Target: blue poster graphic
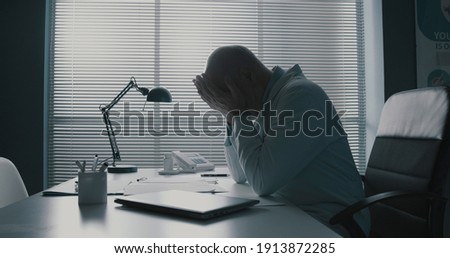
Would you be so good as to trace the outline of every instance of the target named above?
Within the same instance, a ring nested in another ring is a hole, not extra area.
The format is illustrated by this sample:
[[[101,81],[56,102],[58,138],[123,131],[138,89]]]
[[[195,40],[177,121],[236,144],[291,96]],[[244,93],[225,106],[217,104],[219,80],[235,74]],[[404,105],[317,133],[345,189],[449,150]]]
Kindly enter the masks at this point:
[[[417,87],[442,86],[450,86],[450,0],[416,0],[416,20],[417,66]]]

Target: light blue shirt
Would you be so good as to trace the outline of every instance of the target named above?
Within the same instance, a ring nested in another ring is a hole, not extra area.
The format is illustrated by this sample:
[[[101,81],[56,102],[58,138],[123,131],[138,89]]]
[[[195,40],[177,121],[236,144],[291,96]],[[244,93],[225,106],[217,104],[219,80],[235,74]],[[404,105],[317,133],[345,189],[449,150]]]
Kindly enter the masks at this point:
[[[253,122],[244,117],[234,119],[232,129],[228,127],[228,135],[225,141],[225,150],[228,167],[234,180],[238,183],[248,182],[255,192],[260,195],[269,195],[276,192],[323,223],[340,232],[339,228],[330,226],[328,222],[331,217],[349,205],[364,197],[361,179],[354,163],[346,135],[339,134],[337,130],[326,130],[331,119],[337,115],[332,105],[328,106],[328,113],[326,103],[329,99],[325,92],[317,85],[304,76],[299,66],[295,65],[286,72],[278,66],[274,68],[272,77],[267,86],[264,98],[264,103],[270,103],[272,112],[278,112],[269,119],[264,116],[262,110]],[[370,226],[368,211],[364,211],[355,215],[355,219],[367,234]],[[249,130],[254,130],[254,135],[248,136]]]

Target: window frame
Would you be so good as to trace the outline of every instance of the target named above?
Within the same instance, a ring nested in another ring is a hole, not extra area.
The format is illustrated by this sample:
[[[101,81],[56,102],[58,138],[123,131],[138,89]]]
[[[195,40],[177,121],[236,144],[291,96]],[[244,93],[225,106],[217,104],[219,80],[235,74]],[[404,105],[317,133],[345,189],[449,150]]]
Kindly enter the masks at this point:
[[[48,154],[48,143],[49,135],[48,137],[49,114],[48,109],[49,111],[49,96],[50,92],[49,89],[49,85],[50,77],[49,79],[50,53],[50,45],[49,35],[51,35],[50,29],[51,20],[50,22],[51,12],[51,7],[50,7],[52,0],[47,0],[47,17],[48,17],[46,25],[46,35],[49,37],[46,37],[46,60],[45,93],[46,99],[45,103],[44,126],[44,133],[45,133],[44,137],[45,141],[44,152],[45,157],[44,162],[44,186],[48,188]],[[365,42],[366,45],[359,47],[363,48],[365,53],[368,53],[369,51],[367,48],[367,43]],[[364,7],[364,11],[367,12],[367,6],[365,3]],[[364,21],[364,29],[367,29],[367,25]],[[368,148],[368,145],[366,145],[365,152]],[[360,60],[360,62],[366,62],[365,60]],[[368,65],[366,64],[366,73],[367,71]],[[140,0],[141,2],[145,2],[145,0]],[[374,127],[370,124],[370,128]],[[367,20],[364,16],[365,22]],[[264,63],[264,58],[261,58],[263,61]],[[368,1],[371,2],[376,2],[374,1]],[[159,0],[155,2],[160,2]],[[258,1],[259,3],[263,1]]]

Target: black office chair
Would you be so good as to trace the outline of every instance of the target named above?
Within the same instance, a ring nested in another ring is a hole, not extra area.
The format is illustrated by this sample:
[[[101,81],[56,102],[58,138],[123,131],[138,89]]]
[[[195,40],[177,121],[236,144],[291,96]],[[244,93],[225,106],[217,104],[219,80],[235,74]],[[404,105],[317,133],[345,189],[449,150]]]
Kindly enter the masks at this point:
[[[329,220],[332,225],[339,224],[345,227],[350,233],[352,237],[366,237],[362,230],[354,221],[352,215],[362,209],[369,207],[371,218],[371,231],[369,237],[442,237],[444,232],[445,206],[448,196],[447,175],[449,171],[450,155],[450,141],[449,137],[450,123],[450,89],[445,87],[431,87],[397,93],[388,99],[383,109],[377,134],[371,153],[364,179],[365,192],[368,197],[348,207]]]

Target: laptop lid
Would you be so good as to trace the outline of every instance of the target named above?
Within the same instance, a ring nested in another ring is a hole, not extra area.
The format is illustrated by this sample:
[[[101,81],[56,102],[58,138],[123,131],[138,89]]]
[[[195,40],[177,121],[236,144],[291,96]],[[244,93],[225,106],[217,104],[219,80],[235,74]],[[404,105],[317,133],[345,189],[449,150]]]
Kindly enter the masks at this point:
[[[242,198],[223,196],[207,193],[199,193],[176,190],[170,190],[168,191],[154,192],[134,195],[121,197],[115,199],[115,202],[130,207],[144,209],[152,211],[166,213],[186,217],[198,219],[209,219],[227,214],[252,206],[260,202],[258,200],[246,199]]]

